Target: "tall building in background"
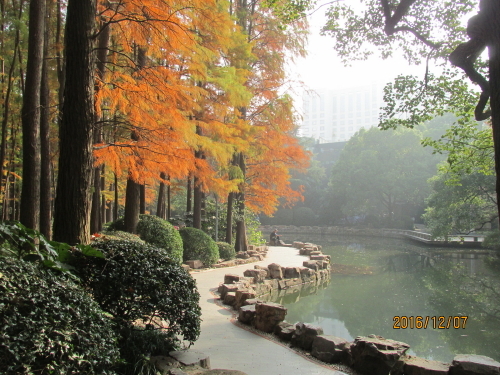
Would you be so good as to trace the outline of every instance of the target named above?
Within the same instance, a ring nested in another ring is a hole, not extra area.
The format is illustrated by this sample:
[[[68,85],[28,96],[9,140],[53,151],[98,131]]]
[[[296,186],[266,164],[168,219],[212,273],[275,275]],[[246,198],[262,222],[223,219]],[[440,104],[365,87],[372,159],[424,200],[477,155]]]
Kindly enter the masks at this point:
[[[384,83],[373,83],[367,85],[344,89],[323,89],[310,93],[305,93],[303,97],[303,121],[298,133],[299,136],[315,138],[319,143],[326,143],[346,141],[362,128],[366,129],[378,125],[378,121],[380,108],[383,104],[383,91]]]

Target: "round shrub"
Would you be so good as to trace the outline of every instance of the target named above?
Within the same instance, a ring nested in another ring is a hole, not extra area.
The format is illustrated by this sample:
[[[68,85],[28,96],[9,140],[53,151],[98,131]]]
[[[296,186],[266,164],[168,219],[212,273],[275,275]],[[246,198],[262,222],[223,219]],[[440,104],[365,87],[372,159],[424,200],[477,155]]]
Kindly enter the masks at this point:
[[[135,241],[99,239],[93,242],[92,246],[104,253],[104,258],[87,257],[80,253],[75,253],[74,260],[75,272],[82,278],[82,283],[90,292],[103,310],[114,316],[115,320],[123,326],[129,326],[141,319],[145,322],[149,322],[151,318],[155,317],[167,322],[167,333],[171,335],[182,335],[185,340],[192,342],[196,340],[199,334],[200,320],[199,294],[197,290],[195,280],[175,261],[170,259],[164,250],[153,246]]]
[[[190,227],[186,227],[179,230],[179,232],[182,238],[184,250],[183,260],[200,260],[204,265],[209,266],[215,263],[219,260],[219,250],[217,245],[213,239],[201,230]]]
[[[166,250],[168,256],[180,263],[183,257],[183,251],[182,240],[177,230],[167,221],[152,215],[140,215],[137,231],[141,239],[148,243]],[[125,228],[123,217],[108,225],[108,231],[123,231]],[[113,232],[106,232],[110,234]]]
[[[140,215],[140,219],[137,228],[137,230],[141,238],[148,243],[166,250],[167,254],[173,259],[180,263],[183,261],[183,248],[181,236],[174,226],[167,221],[152,215]]]
[[[225,242],[217,242],[220,258],[226,260],[234,259],[236,255],[235,249],[232,245]]]
[[[0,263],[0,319],[2,326],[0,337],[0,374],[114,374],[113,368],[119,357],[116,335],[112,329],[110,321],[86,292],[72,282],[54,274],[49,270],[30,263],[11,258],[1,258]]]

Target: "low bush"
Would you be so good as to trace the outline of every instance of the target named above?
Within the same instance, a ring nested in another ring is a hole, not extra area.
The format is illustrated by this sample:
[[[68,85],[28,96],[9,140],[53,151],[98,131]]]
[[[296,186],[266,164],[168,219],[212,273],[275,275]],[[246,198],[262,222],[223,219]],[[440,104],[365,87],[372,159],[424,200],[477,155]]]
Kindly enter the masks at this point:
[[[236,255],[235,249],[232,245],[225,242],[217,242],[219,253],[220,258],[226,260],[234,259]]]
[[[130,329],[122,333],[123,337],[120,344],[120,350],[121,356],[124,362],[120,368],[120,375],[157,375],[158,371],[155,365],[150,360],[150,356],[164,355],[177,348],[171,344],[176,340],[167,332],[156,329]]]
[[[166,321],[168,335],[182,335],[185,341],[195,342],[199,334],[200,322],[199,294],[194,280],[176,261],[170,259],[165,250],[135,241],[123,240],[112,240],[104,238],[94,241],[92,246],[104,254],[104,258],[80,256],[75,252],[73,263],[76,272],[82,280],[82,284],[93,296],[103,310],[111,314],[121,326],[128,327],[138,320],[148,323],[156,319]]]
[[[217,262],[220,259],[218,247],[214,240],[201,230],[190,227],[186,227],[179,230],[181,236],[183,241],[184,253],[183,257],[184,261],[189,260],[199,260],[205,264],[203,265],[209,266]]]
[[[174,227],[174,226],[167,221],[152,215],[140,215],[140,219],[137,228],[137,230],[143,240],[150,244],[151,244],[166,250],[170,257],[180,263],[183,261],[183,246],[181,237],[178,231]]]
[[[0,260],[0,320],[2,324],[0,335],[0,374],[114,374],[114,368],[119,356],[117,345],[117,337],[112,328],[110,321],[86,292],[64,276],[55,275],[52,271],[37,264],[5,257]]]
[[[154,245],[163,249],[167,252],[168,256],[180,263],[183,258],[183,251],[182,240],[177,230],[167,221],[152,215],[140,215],[137,231],[141,239],[150,244]],[[112,231],[123,231],[125,228],[124,223],[124,219],[122,218],[108,225],[106,234],[112,234]]]
[[[115,231],[104,231],[100,234],[96,235],[95,239],[100,239],[98,238],[104,239],[119,240],[123,240],[136,241],[145,244],[146,242],[141,239],[138,235],[122,231],[117,230]]]

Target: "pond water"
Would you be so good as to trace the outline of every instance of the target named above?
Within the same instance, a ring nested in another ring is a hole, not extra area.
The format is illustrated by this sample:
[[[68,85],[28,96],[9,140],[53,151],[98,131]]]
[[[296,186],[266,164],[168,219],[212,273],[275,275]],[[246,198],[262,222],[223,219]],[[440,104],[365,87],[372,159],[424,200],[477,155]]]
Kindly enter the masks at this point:
[[[472,251],[423,247],[405,240],[376,238],[336,238],[318,237],[307,240],[322,246],[325,254],[331,255],[333,264],[341,264],[341,274],[332,273],[331,282],[308,295],[302,292],[299,297],[287,298],[279,302],[286,305],[288,312],[286,320],[293,323],[299,321],[317,324],[324,328],[324,334],[338,336],[352,341],[356,336],[374,334],[407,343],[411,348],[410,354],[429,359],[451,362],[455,354],[461,353],[486,355],[500,361],[500,300],[498,292],[500,288],[500,276],[485,263],[486,256]],[[444,328],[451,316],[449,328],[439,329],[439,317],[445,317]],[[407,329],[394,327],[395,322],[400,327],[408,325]],[[422,317],[418,324],[415,317]],[[423,328],[427,316],[427,328]],[[395,321],[395,317],[401,317],[400,321]]]

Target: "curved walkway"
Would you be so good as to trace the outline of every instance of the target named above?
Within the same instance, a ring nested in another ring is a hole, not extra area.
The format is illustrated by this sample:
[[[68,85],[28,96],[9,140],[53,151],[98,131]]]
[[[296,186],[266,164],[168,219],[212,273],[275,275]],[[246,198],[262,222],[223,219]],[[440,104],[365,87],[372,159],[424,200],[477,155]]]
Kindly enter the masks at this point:
[[[190,349],[201,351],[210,356],[211,368],[240,370],[250,375],[293,375],[297,374],[320,375],[340,375],[344,373],[322,366],[299,355],[288,348],[230,323],[232,312],[217,305],[210,290],[218,286],[223,280],[226,273],[242,274],[245,270],[257,265],[266,266],[271,263],[276,263],[282,266],[302,266],[302,262],[310,258],[299,255],[297,249],[286,247],[270,247],[267,256],[263,261],[226,268],[214,269],[191,274],[197,281],[202,312],[201,336]]]

